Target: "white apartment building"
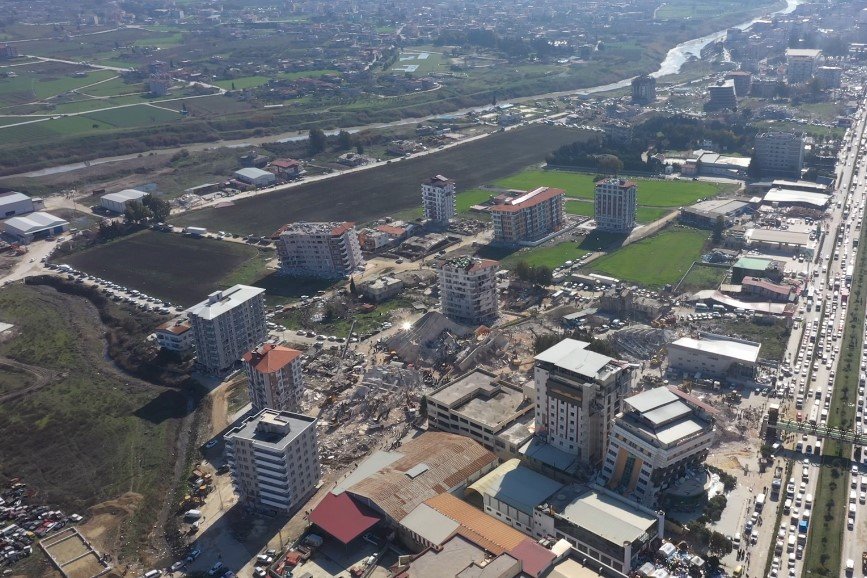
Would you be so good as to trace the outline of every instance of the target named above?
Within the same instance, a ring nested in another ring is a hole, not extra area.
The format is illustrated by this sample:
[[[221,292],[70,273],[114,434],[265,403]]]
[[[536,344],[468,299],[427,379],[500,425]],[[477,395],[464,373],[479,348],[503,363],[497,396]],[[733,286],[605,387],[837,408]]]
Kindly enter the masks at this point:
[[[164,323],[158,326],[155,331],[156,340],[159,346],[163,349],[182,353],[191,350],[194,346],[193,333],[191,325],[186,319],[176,319]]]
[[[263,341],[267,335],[264,299],[264,289],[242,285],[236,285],[228,289],[217,291],[210,294],[207,299],[190,308],[186,312],[192,328],[198,363],[210,372],[216,373],[229,368],[241,359],[242,355]]]
[[[562,227],[565,190],[546,187],[540,187],[532,191],[522,194],[502,204],[495,205],[490,208],[494,230],[494,239],[501,242],[510,243],[516,243],[537,241],[558,230]]]
[[[597,223],[597,230],[615,233],[629,233],[636,225],[637,187],[634,182],[616,178],[608,178],[596,183],[594,195],[594,218]]]
[[[537,435],[553,447],[574,456],[586,464],[595,465],[602,461],[613,418],[620,412],[623,400],[629,389],[631,376],[626,363],[586,349],[589,343],[572,339],[565,339],[535,357],[534,378],[536,388],[535,429]]]
[[[699,403],[686,396],[677,395],[666,387],[658,387],[624,399],[624,410],[616,417],[610,434],[607,453],[600,475],[601,484],[648,507],[657,507],[660,494],[690,472],[701,469],[714,438],[714,420]]]
[[[812,79],[818,66],[821,62],[822,56],[821,50],[815,49],[793,49],[791,48],[786,50],[786,60],[787,64],[786,79],[789,84],[800,84],[808,82]]]
[[[266,408],[281,411],[299,412],[303,389],[301,351],[284,346],[265,343],[244,354],[242,358],[247,375],[249,392],[254,413]]]
[[[300,277],[343,278],[364,267],[364,263],[356,229],[352,222],[299,222],[285,225],[280,231],[276,246],[280,264],[280,269],[283,274]]]
[[[804,137],[798,134],[783,132],[768,132],[755,135],[755,141],[754,160],[763,176],[782,176],[798,178],[803,167],[804,151]]]
[[[447,224],[454,216],[456,212],[456,195],[455,182],[441,175],[435,175],[421,185],[422,198],[424,214],[424,218],[438,223]]]
[[[469,257],[458,257],[438,262],[435,266],[438,270],[441,312],[454,321],[470,325],[492,324],[498,316],[498,297],[496,281],[496,274],[499,269],[499,261]]]
[[[321,474],[319,465],[316,432],[316,418],[295,413],[265,409],[245,420],[225,435],[226,447],[225,452],[231,471],[233,484],[242,502],[261,510],[291,513],[306,502],[315,491]]]

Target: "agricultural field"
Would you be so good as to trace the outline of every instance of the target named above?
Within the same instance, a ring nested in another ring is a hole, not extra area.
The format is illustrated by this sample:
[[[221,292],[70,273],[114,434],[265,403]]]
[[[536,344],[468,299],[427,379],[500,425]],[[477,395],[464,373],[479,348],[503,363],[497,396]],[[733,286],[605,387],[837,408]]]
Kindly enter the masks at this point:
[[[713,0],[706,2],[695,2],[691,0],[667,0],[654,12],[654,20],[701,20],[712,18],[730,17],[739,14],[746,14],[763,4],[768,5],[774,4],[771,0],[749,3],[745,3],[740,0]]]
[[[447,176],[456,180],[459,191],[469,190],[513,172],[515,167],[541,161],[547,153],[557,147],[583,138],[587,133],[567,128],[542,125],[532,125],[507,132],[497,133],[479,140],[417,158],[395,161],[390,164],[317,182],[306,183],[280,191],[237,201],[232,206],[191,211],[172,220],[179,225],[193,225],[239,233],[269,234],[287,222],[298,220],[316,221],[350,219],[362,224],[401,211],[417,208],[420,204],[419,184],[432,175],[446,172]]]
[[[389,70],[392,72],[402,72],[423,75],[438,71],[440,69],[447,69],[447,63],[440,52],[436,51],[425,51],[417,48],[415,49],[402,51],[394,65]]]
[[[127,494],[138,505],[133,516],[124,523],[123,531],[126,547],[134,551],[146,543],[146,534],[153,528],[173,474],[175,444],[187,404],[184,393],[142,382],[118,371],[104,356],[106,327],[102,324],[96,308],[82,298],[64,294],[46,286],[16,284],[5,288],[0,296],[0,317],[16,326],[13,336],[0,344],[0,358],[53,375],[21,397],[0,402],[0,460],[7,475],[18,476],[39,492],[40,501],[84,514],[86,508]],[[111,305],[113,313],[129,320],[130,332],[145,338],[144,328],[157,320]]]
[[[258,249],[243,244],[209,239],[194,239],[175,234],[150,231],[142,231],[105,244],[96,246],[59,260],[81,270],[142,291],[150,295],[186,306],[191,305],[206,297],[212,291],[231,285],[231,277],[242,275],[245,281],[256,278],[256,272],[244,271],[245,264],[261,262]]]
[[[456,203],[456,209],[457,213],[469,213],[472,206],[486,203],[492,195],[492,192],[484,189],[474,189],[462,192],[457,194]]]
[[[696,263],[686,274],[682,280],[678,289],[678,293],[691,293],[703,290],[712,289],[717,289],[726,277],[728,270],[726,267],[718,267]]]
[[[622,280],[656,288],[669,284],[675,284],[682,278],[693,262],[699,259],[702,249],[708,238],[708,232],[690,228],[675,226],[649,237],[621,248],[592,262],[589,267],[592,271],[611,276]]]
[[[694,203],[700,199],[712,197],[722,193],[734,192],[738,185],[686,180],[671,180],[624,177],[637,183],[638,206],[657,207],[677,207]],[[531,190],[541,186],[545,186],[563,189],[568,197],[589,200],[593,200],[594,190],[593,174],[567,171],[530,169],[496,181],[491,186],[507,189]]]

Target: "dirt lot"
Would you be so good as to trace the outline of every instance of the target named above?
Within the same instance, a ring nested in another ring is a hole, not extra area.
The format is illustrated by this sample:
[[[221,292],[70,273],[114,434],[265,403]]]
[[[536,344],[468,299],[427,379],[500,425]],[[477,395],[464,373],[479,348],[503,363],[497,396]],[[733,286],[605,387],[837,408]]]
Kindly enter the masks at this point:
[[[533,125],[528,127],[497,134],[437,153],[402,161],[364,171],[340,176],[257,197],[237,201],[233,206],[193,211],[180,216],[174,221],[180,225],[194,225],[238,233],[270,234],[285,223],[298,220],[324,221],[335,220],[350,220],[362,223],[420,205],[419,189],[421,181],[435,174],[444,174],[456,180],[459,191],[470,189],[518,171],[530,164],[543,161],[546,154],[563,145],[582,139],[586,133],[562,127]]]
[[[176,234],[151,231],[142,231],[106,244],[97,246],[61,259],[61,261],[81,270],[142,291],[150,295],[186,306],[191,305],[206,297],[209,293],[223,286],[223,280],[238,269],[259,256],[259,250],[244,244],[206,239],[197,239]]]

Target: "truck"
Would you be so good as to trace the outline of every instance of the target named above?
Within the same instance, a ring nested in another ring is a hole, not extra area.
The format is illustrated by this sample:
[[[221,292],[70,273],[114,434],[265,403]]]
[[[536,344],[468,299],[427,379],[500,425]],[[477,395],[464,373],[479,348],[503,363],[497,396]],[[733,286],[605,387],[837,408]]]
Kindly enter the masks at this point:
[[[765,503],[766,498],[765,494],[761,493],[756,496],[755,503],[755,512],[761,512]]]
[[[197,227],[189,226],[184,229],[184,234],[196,237],[200,237],[204,236],[207,232],[207,228],[201,227]]]

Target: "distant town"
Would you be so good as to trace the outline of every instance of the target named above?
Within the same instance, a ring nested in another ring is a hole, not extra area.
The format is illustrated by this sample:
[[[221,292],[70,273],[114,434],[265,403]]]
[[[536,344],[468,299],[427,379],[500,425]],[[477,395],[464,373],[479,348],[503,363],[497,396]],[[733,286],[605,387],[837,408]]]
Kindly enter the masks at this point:
[[[848,578],[867,575],[867,411],[867,265],[860,246],[867,193],[867,0],[836,2],[635,1],[569,4],[555,0],[541,3],[380,3],[40,2],[11,6],[0,27],[0,565],[5,575],[26,577],[603,578]]]

